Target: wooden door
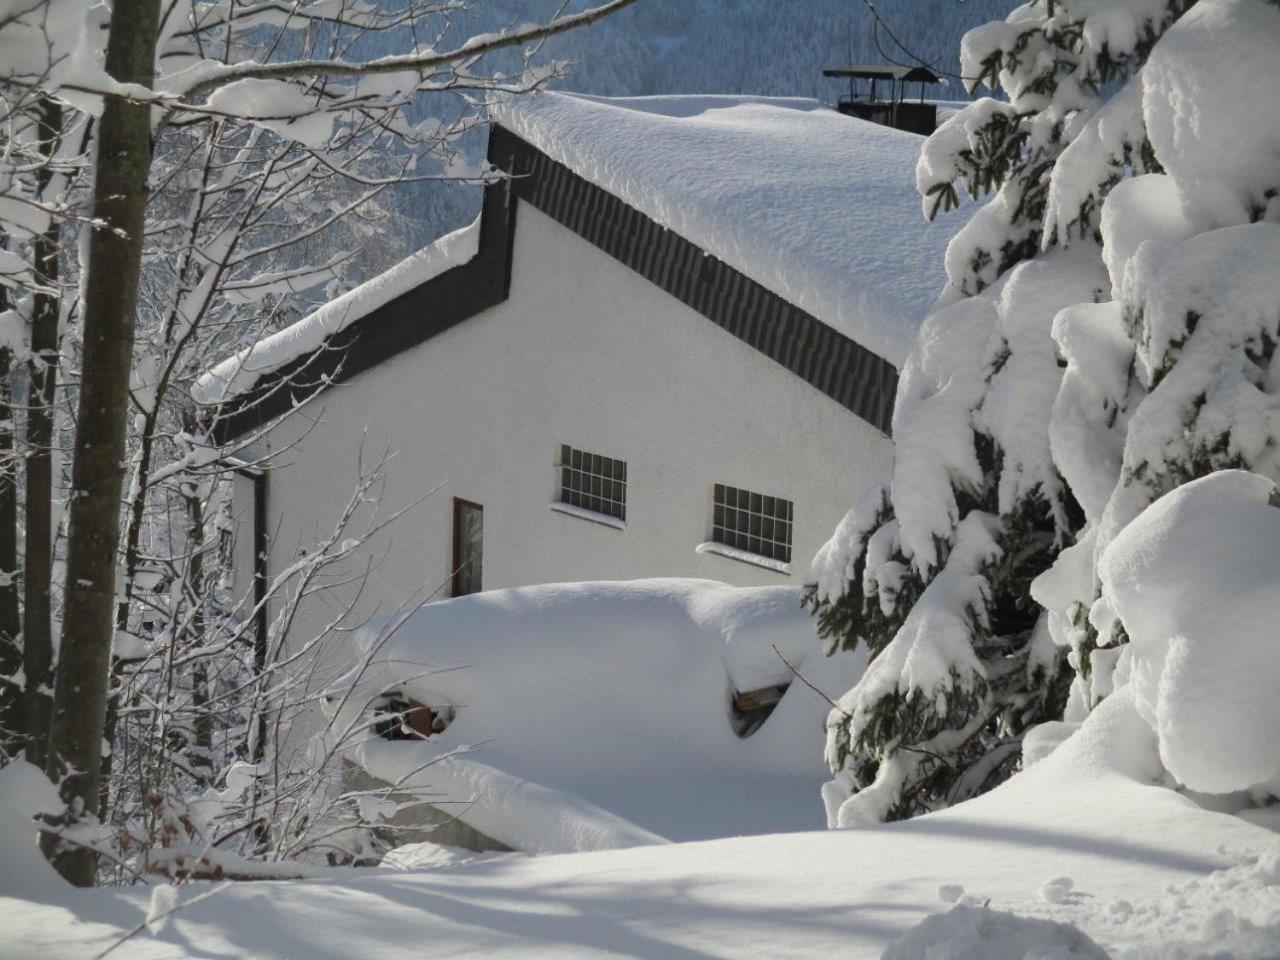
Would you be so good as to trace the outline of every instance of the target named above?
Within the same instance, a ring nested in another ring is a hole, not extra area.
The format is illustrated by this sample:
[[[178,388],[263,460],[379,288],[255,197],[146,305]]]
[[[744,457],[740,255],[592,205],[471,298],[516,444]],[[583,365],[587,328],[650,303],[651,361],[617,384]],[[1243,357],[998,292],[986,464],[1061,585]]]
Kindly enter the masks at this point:
[[[483,507],[479,504],[458,498],[453,498],[453,525],[452,596],[457,597],[482,591],[483,545]]]

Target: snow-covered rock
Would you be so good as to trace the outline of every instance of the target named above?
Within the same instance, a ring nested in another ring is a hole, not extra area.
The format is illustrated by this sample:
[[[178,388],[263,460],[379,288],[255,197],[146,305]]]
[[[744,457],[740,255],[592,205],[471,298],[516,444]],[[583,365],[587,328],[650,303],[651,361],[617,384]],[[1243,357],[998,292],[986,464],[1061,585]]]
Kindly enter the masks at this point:
[[[380,867],[402,871],[415,871],[431,869],[441,869],[467,863],[479,862],[510,855],[506,853],[488,853],[480,854],[460,848],[428,842],[419,842],[401,845],[389,851],[383,858]]]

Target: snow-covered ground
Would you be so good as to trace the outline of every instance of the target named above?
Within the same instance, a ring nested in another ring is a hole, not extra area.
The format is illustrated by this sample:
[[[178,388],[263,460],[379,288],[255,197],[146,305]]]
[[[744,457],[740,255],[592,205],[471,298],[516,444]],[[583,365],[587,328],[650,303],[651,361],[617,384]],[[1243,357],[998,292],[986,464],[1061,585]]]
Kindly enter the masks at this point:
[[[1074,923],[1114,958],[1272,958],[1280,956],[1280,839],[1262,825],[1208,810],[1149,778],[1160,769],[1154,736],[1124,690],[1111,697],[1057,750],[990,794],[947,811],[904,823],[847,831],[788,834],[541,857],[508,855],[433,869],[341,871],[326,879],[233,884],[184,910],[180,904],[210,889],[195,885],[180,890],[179,909],[159,931],[140,931],[111,957],[400,958],[415,950],[439,958],[587,958],[618,956],[694,960],[705,958],[874,958],[919,920],[959,904]],[[58,887],[43,862],[10,849],[0,887],[0,939],[6,959],[92,957],[145,919],[153,901],[146,890],[72,892]],[[992,937],[1009,927],[996,916],[974,927],[964,909],[946,925],[953,932],[968,925],[988,937],[970,952],[935,955],[968,960],[1014,956],[1097,956],[1089,953],[1001,953]]]

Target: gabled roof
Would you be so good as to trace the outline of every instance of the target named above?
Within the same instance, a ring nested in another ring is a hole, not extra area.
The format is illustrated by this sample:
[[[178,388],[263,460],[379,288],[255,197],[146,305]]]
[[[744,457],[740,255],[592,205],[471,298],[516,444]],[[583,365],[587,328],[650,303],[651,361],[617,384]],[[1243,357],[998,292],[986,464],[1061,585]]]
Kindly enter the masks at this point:
[[[914,173],[923,140],[917,135],[854,119],[809,99],[726,96],[607,98],[550,92],[517,99],[500,122],[538,150],[897,366],[905,360],[921,323],[945,284],[944,255],[959,218],[930,223],[923,215]]]
[[[246,393],[260,380],[298,359],[321,350],[330,339],[354,323],[419,287],[455,266],[470,262],[479,252],[480,222],[479,217],[469,225],[446,235],[401,261],[381,274],[327,303],[301,319],[276,332],[266,336],[211,368],[197,382],[195,400],[210,405]]]
[[[513,178],[487,187],[479,225],[451,236],[283,331],[218,365],[197,383],[197,400],[221,405],[217,433],[233,437],[284,412],[325,385],[351,377],[507,299],[517,198],[531,204],[887,433],[897,378],[896,370],[943,282],[943,252],[953,230],[923,221],[913,183],[920,138],[842,116],[811,101],[704,97],[613,100],[541,93],[491,127],[488,160]]]

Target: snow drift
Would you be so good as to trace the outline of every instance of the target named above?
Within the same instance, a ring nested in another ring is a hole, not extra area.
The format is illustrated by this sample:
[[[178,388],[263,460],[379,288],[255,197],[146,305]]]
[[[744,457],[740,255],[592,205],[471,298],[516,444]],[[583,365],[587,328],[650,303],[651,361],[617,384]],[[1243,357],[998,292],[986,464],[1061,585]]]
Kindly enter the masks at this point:
[[[365,703],[391,689],[456,717],[446,729],[427,741],[370,740],[355,748],[353,758],[376,778],[428,792],[473,828],[513,848],[534,852],[557,852],[822,827],[819,790],[828,773],[820,755],[827,702],[800,683],[793,684],[762,727],[745,739],[737,736],[730,716],[733,694],[791,682],[783,656],[821,689],[842,691],[856,679],[865,662],[858,654],[824,658],[812,619],[801,607],[798,587],[734,588],[710,581],[653,580],[534,586],[482,593],[424,606],[397,627],[385,619],[362,628],[354,643],[370,657],[336,715],[339,730],[366,721]]]
[[[928,917],[885,951],[881,960],[1111,960],[1089,937],[1072,926],[1048,920],[1022,917],[985,908],[960,905],[945,913]]]

